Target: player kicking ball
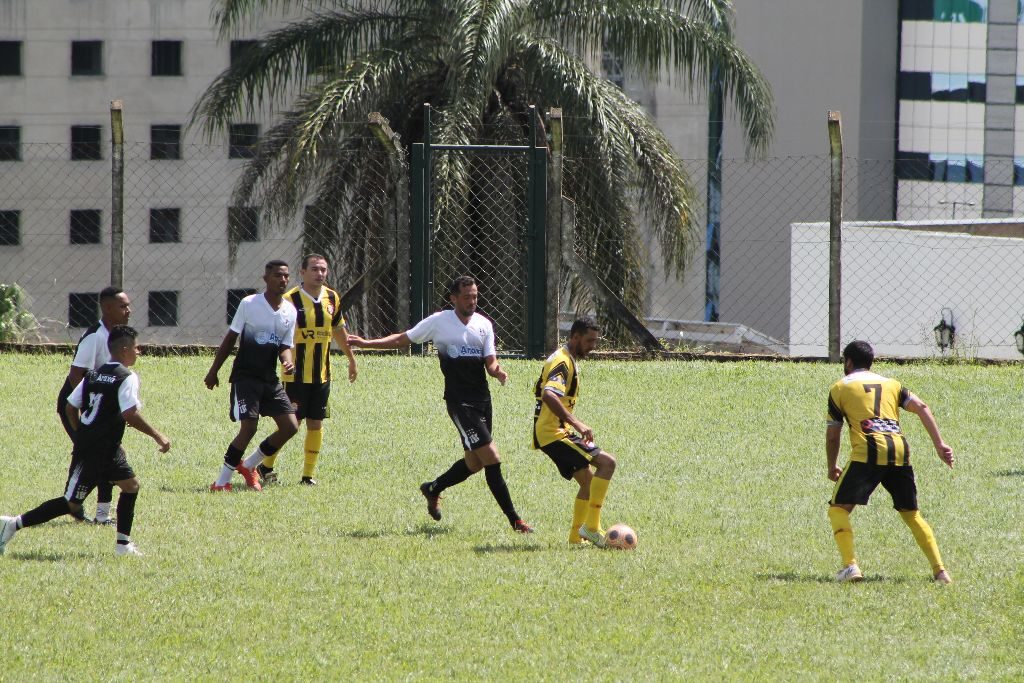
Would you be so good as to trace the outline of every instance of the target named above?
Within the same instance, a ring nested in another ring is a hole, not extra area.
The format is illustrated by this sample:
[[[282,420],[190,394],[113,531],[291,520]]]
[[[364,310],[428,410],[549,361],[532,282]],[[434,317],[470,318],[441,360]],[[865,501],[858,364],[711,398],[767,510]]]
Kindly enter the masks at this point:
[[[594,320],[588,317],[579,317],[572,325],[567,343],[548,357],[535,387],[534,446],[548,455],[566,480],[574,479],[579,485],[568,539],[569,545],[579,545],[588,540],[597,547],[605,547],[605,539],[601,524],[601,509],[616,466],[616,458],[595,445],[593,430],[572,414],[579,395],[580,379],[576,361],[587,357],[597,346],[600,329]],[[567,424],[577,433],[572,435],[567,429]]]
[[[128,462],[121,442],[127,424],[156,440],[160,453],[166,453],[171,447],[170,441],[146,421],[140,412],[139,377],[129,369],[134,365],[140,353],[137,343],[137,333],[132,327],[121,325],[111,330],[107,341],[111,360],[96,369],[87,371],[68,398],[66,414],[75,435],[72,459],[64,495],[45,502],[36,508],[16,517],[0,517],[0,555],[19,529],[38,525],[68,514],[74,515],[81,511],[82,503],[99,482],[110,481],[121,490],[117,504],[115,556],[142,555],[130,537],[140,482]]]

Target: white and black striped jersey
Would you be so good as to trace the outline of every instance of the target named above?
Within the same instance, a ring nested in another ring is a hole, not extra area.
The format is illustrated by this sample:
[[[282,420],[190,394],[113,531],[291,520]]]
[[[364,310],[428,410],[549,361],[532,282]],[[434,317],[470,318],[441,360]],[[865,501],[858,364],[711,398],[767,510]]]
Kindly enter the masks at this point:
[[[95,370],[89,370],[68,398],[68,403],[80,410],[80,423],[75,436],[74,452],[80,456],[96,453],[103,454],[116,450],[122,440],[126,425],[122,413],[134,407],[140,407],[139,392],[139,379],[136,374],[118,362],[110,362]]]
[[[277,367],[279,355],[283,349],[292,347],[297,315],[295,307],[285,299],[276,311],[271,307],[263,292],[242,298],[229,329],[239,334],[239,348],[232,367],[230,382],[241,376],[251,377],[270,382],[277,381]]]
[[[416,344],[432,341],[438,353],[441,370],[445,380],[444,399],[451,401],[489,401],[490,395],[486,377],[484,358],[496,355],[495,337],[492,323],[480,313],[474,313],[466,324],[462,322],[454,310],[450,309],[431,314],[405,333]]]

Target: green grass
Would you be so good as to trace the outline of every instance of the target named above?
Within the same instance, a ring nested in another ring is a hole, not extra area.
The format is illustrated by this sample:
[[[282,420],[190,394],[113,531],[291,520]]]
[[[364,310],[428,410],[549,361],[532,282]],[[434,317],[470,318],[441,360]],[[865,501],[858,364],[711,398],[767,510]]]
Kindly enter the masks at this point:
[[[1024,609],[1020,493],[1024,480],[1019,437],[1024,415],[1019,367],[880,365],[929,402],[959,459],[952,473],[931,454],[927,437],[913,415],[903,422],[915,447],[920,499],[956,584],[943,588],[930,583],[927,563],[882,491],[853,517],[858,557],[869,580],[852,587],[831,582],[839,561],[824,508],[832,486],[825,476],[823,439],[826,394],[839,369],[825,364],[591,361],[585,364],[579,413],[620,463],[605,506],[604,522],[626,521],[639,531],[640,547],[632,554],[565,547],[574,489],[542,454],[529,448],[535,362],[503,361],[512,378],[508,387],[494,387],[496,433],[513,499],[539,533],[527,538],[512,534],[479,475],[445,494],[443,522],[428,520],[417,485],[446,469],[457,456],[456,437],[441,404],[441,380],[435,359],[363,358],[356,385],[336,385],[316,490],[299,487],[301,440],[288,444],[277,464],[285,484],[262,493],[208,493],[234,429],[227,419],[226,387],[209,392],[201,384],[210,358],[143,358],[138,365],[146,417],[173,440],[172,452],[160,456],[151,440],[130,429],[124,444],[143,483],[133,536],[147,555],[139,560],[113,558],[113,531],[60,521],[19,533],[0,562],[0,613],[4,643],[0,680],[87,678],[178,679],[407,679],[517,680],[738,679],[742,680],[1017,679],[1024,670],[1020,621]],[[5,460],[0,485],[0,513],[16,515],[61,492],[70,450],[52,407],[70,358],[63,356],[0,355],[0,450]]]

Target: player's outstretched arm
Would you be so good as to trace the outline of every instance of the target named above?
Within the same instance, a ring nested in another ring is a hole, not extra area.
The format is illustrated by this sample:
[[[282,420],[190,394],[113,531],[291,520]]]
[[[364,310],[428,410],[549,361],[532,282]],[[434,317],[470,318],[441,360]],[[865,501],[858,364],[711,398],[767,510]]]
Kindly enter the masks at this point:
[[[121,414],[126,423],[141,432],[154,439],[158,445],[159,452],[164,453],[170,450],[171,444],[170,440],[148,423],[139,411],[137,407],[134,406]]]
[[[392,334],[386,337],[374,339],[365,339],[356,335],[348,335],[347,342],[349,346],[358,348],[379,349],[401,349],[406,348],[412,343],[406,332]]]
[[[587,425],[581,421],[572,413],[565,408],[557,394],[549,390],[543,390],[541,399],[544,403],[561,421],[570,425],[584,440],[593,442],[594,438],[593,430]]]
[[[943,441],[936,421],[928,406],[913,394],[904,407],[904,409],[917,415],[921,421],[932,442],[938,456],[948,467],[952,468],[954,463],[953,448]]]
[[[208,389],[212,389],[219,385],[219,381],[217,376],[220,369],[234,347],[238,337],[238,333],[229,329],[217,350],[215,357],[210,369],[205,377],[204,382]]]
[[[825,441],[826,453],[827,475],[830,480],[837,482],[843,470],[837,464],[841,444],[842,430],[842,425],[829,424],[826,428]]]

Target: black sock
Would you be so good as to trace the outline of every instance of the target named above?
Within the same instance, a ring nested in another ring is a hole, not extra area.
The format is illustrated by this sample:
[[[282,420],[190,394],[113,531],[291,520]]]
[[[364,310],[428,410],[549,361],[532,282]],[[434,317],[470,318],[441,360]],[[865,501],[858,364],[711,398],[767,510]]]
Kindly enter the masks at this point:
[[[430,490],[435,495],[439,495],[444,490],[460,483],[464,481],[473,474],[463,458],[453,464],[448,470],[431,483]]]
[[[259,445],[260,451],[266,456],[272,456],[278,451],[280,447],[274,445],[269,442],[269,437],[263,440]]]
[[[109,482],[102,482],[97,485],[97,504],[109,503],[112,501],[113,485]]]
[[[234,447],[233,445],[229,445],[224,456],[224,462],[233,469],[236,469],[244,456],[243,451]]]
[[[139,492],[129,493],[122,491],[119,496],[117,507],[117,517],[116,521],[117,533],[126,536],[130,536],[133,523],[135,505]]]
[[[489,487],[493,496],[508,519],[510,524],[514,524],[519,518],[512,502],[511,497],[504,479],[501,472],[501,463],[497,463],[485,466],[485,476]]]
[[[61,497],[46,501],[32,510],[21,515],[22,528],[39,525],[70,513],[70,509],[68,501],[65,498]]]

